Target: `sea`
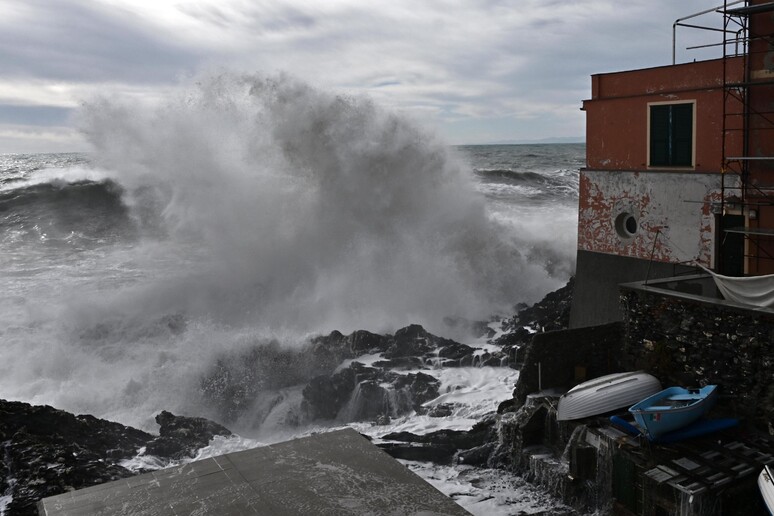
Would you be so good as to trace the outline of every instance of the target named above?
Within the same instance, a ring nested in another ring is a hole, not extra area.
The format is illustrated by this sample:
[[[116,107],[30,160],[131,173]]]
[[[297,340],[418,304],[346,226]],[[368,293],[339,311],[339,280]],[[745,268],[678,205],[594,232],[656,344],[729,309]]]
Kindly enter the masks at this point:
[[[222,76],[198,83],[162,102],[136,103],[135,99],[100,98],[82,106],[77,123],[93,149],[86,153],[0,154],[0,397],[88,414],[156,432],[154,416],[164,409],[182,415],[217,417],[217,410],[201,393],[201,378],[218,360],[266,340],[290,347],[301,345],[314,335],[358,330],[387,333],[416,322],[433,333],[486,348],[489,344],[446,324],[450,317],[489,321],[493,329],[521,303],[532,303],[565,284],[574,271],[579,167],[584,166],[584,144],[450,145],[416,119],[380,108],[367,98],[339,96],[290,79]],[[487,367],[428,370],[442,382],[440,403],[452,404],[454,412],[443,419],[411,414],[378,428],[366,422],[342,422],[376,438],[395,430],[427,432],[441,428],[467,429],[510,396],[519,371]],[[476,515],[543,512],[559,503],[517,477],[478,468],[405,463]],[[227,424],[238,436],[214,441],[202,454],[215,454],[295,437],[319,428],[282,426],[283,417],[247,418]],[[294,410],[301,388],[283,393],[276,410]],[[140,457],[126,467],[162,467],[151,457]]]

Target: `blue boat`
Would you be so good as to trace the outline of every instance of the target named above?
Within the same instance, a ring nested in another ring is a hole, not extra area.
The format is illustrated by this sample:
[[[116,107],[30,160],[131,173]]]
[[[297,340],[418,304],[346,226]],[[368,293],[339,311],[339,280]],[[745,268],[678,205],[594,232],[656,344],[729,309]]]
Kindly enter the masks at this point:
[[[710,410],[717,400],[717,385],[709,385],[701,388],[693,389],[678,387],[671,387],[654,394],[632,406],[629,410],[644,433],[649,440],[655,441],[665,434],[675,431],[689,425],[699,419]]]
[[[739,424],[739,420],[735,418],[711,419],[706,419],[702,418],[686,426],[671,432],[664,434],[657,438],[650,441],[660,444],[668,444],[703,436],[731,428],[735,427]],[[642,435],[641,429],[637,426],[617,415],[614,415],[609,418],[612,424],[619,429],[634,437]]]

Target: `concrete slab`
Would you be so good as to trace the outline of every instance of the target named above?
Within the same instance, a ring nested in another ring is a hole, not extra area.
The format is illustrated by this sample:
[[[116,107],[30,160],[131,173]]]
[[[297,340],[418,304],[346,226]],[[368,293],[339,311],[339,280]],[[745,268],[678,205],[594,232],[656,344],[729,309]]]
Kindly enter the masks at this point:
[[[275,516],[309,514],[320,515],[468,515],[466,511],[352,429],[345,429],[203,460],[47,498],[38,503],[39,514],[47,516],[119,515],[175,516],[184,515],[268,515]]]

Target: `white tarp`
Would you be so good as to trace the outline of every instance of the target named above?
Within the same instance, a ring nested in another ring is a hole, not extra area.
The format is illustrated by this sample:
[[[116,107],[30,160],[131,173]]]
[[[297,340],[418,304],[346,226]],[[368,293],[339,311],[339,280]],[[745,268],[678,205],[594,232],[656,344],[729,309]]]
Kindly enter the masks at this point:
[[[731,277],[717,274],[707,268],[701,267],[707,272],[711,274],[717,287],[721,292],[726,300],[734,301],[738,303],[763,307],[769,307],[774,306],[774,275],[755,276],[747,277]]]

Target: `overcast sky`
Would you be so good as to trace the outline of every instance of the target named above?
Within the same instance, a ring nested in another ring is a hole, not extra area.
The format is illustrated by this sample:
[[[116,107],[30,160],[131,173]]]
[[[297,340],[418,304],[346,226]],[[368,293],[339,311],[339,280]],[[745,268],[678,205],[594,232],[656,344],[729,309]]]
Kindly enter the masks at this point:
[[[0,0],[0,152],[88,151],[88,147],[70,122],[73,111],[96,92],[114,91],[116,95],[158,98],[201,70],[221,69],[272,74],[285,71],[318,87],[337,92],[369,96],[388,109],[399,110],[436,128],[450,143],[457,144],[583,136],[585,119],[580,109],[582,100],[590,96],[590,74],[670,64],[674,19],[717,6],[719,0],[457,0]],[[706,43],[717,42],[717,34],[681,28],[678,32],[678,62],[707,56],[683,50],[699,38]],[[697,19],[715,24],[718,15]]]

